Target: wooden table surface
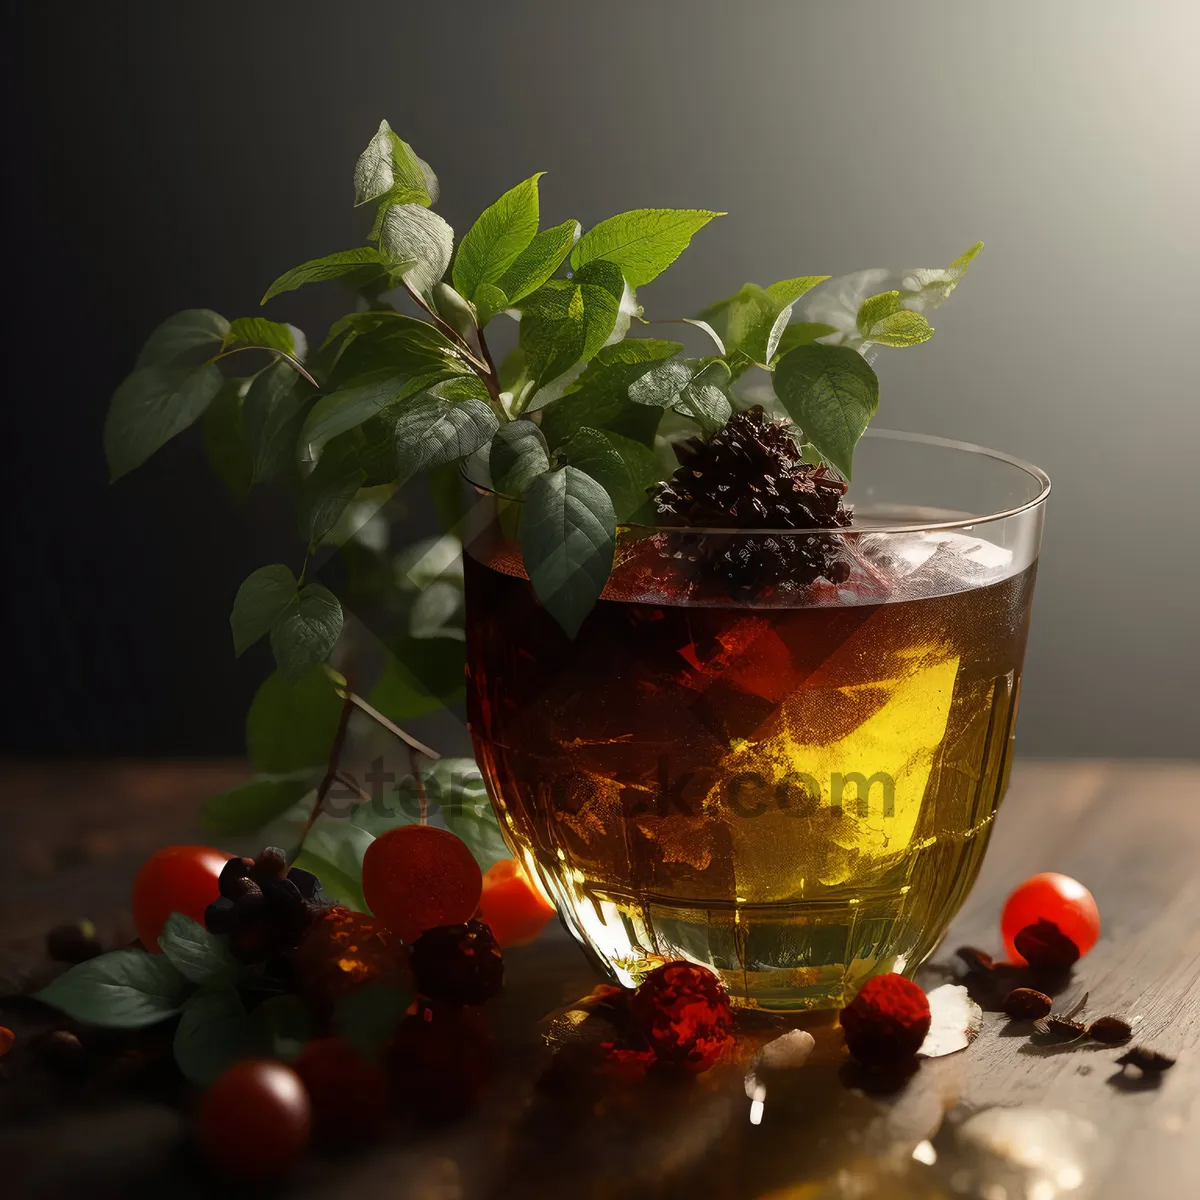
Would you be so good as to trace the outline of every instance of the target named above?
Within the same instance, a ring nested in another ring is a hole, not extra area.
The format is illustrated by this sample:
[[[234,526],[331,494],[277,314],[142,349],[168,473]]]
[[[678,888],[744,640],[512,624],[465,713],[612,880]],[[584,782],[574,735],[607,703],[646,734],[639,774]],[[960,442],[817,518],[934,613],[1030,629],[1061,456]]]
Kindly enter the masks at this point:
[[[838,1030],[816,1021],[817,1050],[802,1069],[770,1075],[760,1123],[754,1125],[741,1071],[720,1068],[685,1084],[665,1080],[547,1087],[549,1061],[540,1018],[588,992],[595,981],[580,952],[558,928],[508,957],[508,987],[490,1011],[500,1050],[498,1073],[483,1103],[469,1119],[423,1138],[403,1137],[353,1159],[311,1159],[281,1191],[291,1196],[420,1197],[708,1196],[797,1200],[819,1197],[979,1196],[985,1200],[1052,1200],[1056,1197],[1192,1197],[1200,1159],[1200,765],[1079,762],[1018,764],[980,879],[942,948],[920,977],[928,987],[959,973],[951,950],[965,942],[998,951],[998,913],[1008,889],[1036,870],[1059,869],[1088,883],[1105,919],[1101,942],[1078,966],[1061,999],[1090,992],[1089,1014],[1120,1013],[1135,1023],[1136,1039],[1179,1057],[1157,1086],[1139,1084],[1116,1068],[1117,1048],[1039,1046],[990,1012],[981,1035],[965,1052],[926,1062],[903,1086],[884,1095],[864,1091],[845,1063]],[[199,801],[246,774],[239,765],[127,765],[3,768],[0,776],[0,998],[37,986],[52,972],[41,945],[46,928],[86,914],[112,946],[133,936],[126,893],[139,860],[165,841],[194,839]],[[23,1077],[15,1050],[0,1082],[0,1195],[229,1194],[197,1165],[184,1114],[166,1103],[33,1088]],[[0,1020],[27,1037],[39,1018],[27,1003],[2,999]]]

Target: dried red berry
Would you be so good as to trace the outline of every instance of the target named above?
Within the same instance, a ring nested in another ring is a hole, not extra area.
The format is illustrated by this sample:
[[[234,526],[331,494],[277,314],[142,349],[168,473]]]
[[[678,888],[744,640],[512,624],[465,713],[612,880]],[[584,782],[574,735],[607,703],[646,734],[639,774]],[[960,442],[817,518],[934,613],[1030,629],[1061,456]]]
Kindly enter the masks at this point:
[[[1004,1012],[1011,1018],[1018,1020],[1035,1020],[1046,1017],[1051,1013],[1053,1006],[1052,998],[1036,989],[1026,988],[1016,988],[1011,991],[1004,1002]]]
[[[496,996],[503,988],[504,964],[500,950],[488,926],[476,919],[465,923],[439,926],[422,933],[412,945],[411,962],[418,990],[430,998],[460,1004],[480,1004]]]
[[[1078,961],[1080,954],[1078,946],[1069,938],[1065,936],[1054,922],[1044,919],[1040,919],[1035,923],[1022,929],[1014,937],[1015,949],[1033,969],[1051,969],[1068,967]]]
[[[886,1067],[901,1063],[915,1055],[923,1043],[931,1025],[931,1010],[927,996],[918,985],[898,974],[877,975],[868,980],[853,1001],[842,1010],[840,1019],[847,1047],[852,1055],[865,1066]]]
[[[733,1043],[733,1015],[728,996],[719,979],[708,970],[688,962],[671,962],[658,967],[647,975],[629,1002],[630,1012],[640,1032],[661,1063],[695,1073],[710,1069]]]

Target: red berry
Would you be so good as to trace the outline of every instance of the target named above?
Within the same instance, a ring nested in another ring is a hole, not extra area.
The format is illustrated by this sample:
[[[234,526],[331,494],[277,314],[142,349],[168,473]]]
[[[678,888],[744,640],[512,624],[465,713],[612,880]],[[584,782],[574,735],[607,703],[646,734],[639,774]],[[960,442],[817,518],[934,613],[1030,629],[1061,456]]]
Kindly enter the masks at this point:
[[[557,911],[545,898],[516,859],[502,859],[493,865],[483,877],[480,907],[482,918],[490,927],[497,942],[504,949],[533,941]]]
[[[436,1123],[459,1116],[470,1110],[491,1077],[493,1055],[491,1041],[473,1011],[452,1006],[423,1005],[418,1012],[405,1018],[381,1051],[383,1067],[391,1078],[396,1101],[419,1121]]]
[[[230,855],[210,847],[195,845],[170,845],[156,852],[140,868],[133,884],[131,906],[139,936],[145,948],[153,953],[159,953],[158,939],[171,912],[177,911],[203,924],[207,907],[219,897],[219,877]]]
[[[315,918],[290,958],[298,983],[308,1003],[322,1015],[331,1013],[338,999],[366,984],[387,984],[411,990],[411,982],[406,953],[370,915],[354,912],[342,906],[335,906],[322,912]]]
[[[364,898],[377,919],[406,943],[411,943],[427,929],[442,925],[465,923],[476,914],[482,891],[482,873],[465,842],[449,831],[428,826],[405,825],[379,836],[368,848],[363,858],[362,881]]]
[[[671,962],[658,967],[645,977],[630,1001],[630,1012],[640,1031],[660,1062],[698,1074],[713,1066],[733,1042],[733,1015],[728,996],[721,982],[712,972],[689,962]]]
[[[203,1099],[200,1114],[200,1132],[206,1148],[221,1170],[238,1180],[267,1181],[285,1172],[305,1154],[311,1126],[311,1107],[305,1088],[296,1072],[274,1060],[250,1059],[235,1063],[210,1086]]]
[[[386,1130],[391,1109],[391,1091],[387,1078],[379,1068],[365,1059],[342,1037],[319,1038],[307,1043],[292,1066],[303,1082],[311,1104],[315,1134],[325,1144],[334,1148],[361,1145],[377,1140]]]
[[[894,1066],[914,1056],[923,1043],[931,1025],[931,1011],[927,996],[919,986],[901,975],[892,973],[875,976],[867,981],[852,1002],[841,1011],[840,1020],[847,1047],[852,1055],[864,1065],[874,1067]]]
[[[1017,948],[1016,937],[1022,931],[1042,921],[1054,923],[1058,932],[1073,943],[1080,958],[1094,946],[1100,931],[1100,917],[1094,898],[1087,888],[1073,878],[1059,873],[1049,872],[1032,876],[1013,891],[1006,902],[1002,915],[1001,928],[1007,952],[1012,961],[1021,965],[1028,960]]]

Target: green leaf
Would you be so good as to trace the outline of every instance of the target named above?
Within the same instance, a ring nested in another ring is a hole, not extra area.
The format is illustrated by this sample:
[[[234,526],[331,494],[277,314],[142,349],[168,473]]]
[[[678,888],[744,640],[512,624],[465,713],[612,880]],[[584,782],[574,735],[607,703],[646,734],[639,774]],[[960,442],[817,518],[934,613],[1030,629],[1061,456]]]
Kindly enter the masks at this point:
[[[697,372],[681,391],[678,400],[674,406],[676,410],[690,417],[699,424],[706,435],[710,435],[722,427],[733,413],[727,393],[731,378],[729,367],[721,359],[714,359]]]
[[[326,894],[333,900],[359,912],[370,913],[362,894],[362,859],[374,838],[370,833],[344,820],[322,813],[313,824],[293,864],[317,875]]]
[[[565,259],[579,237],[581,227],[578,221],[570,220],[538,233],[498,280],[498,286],[507,299],[506,307],[529,296],[549,280]]]
[[[585,233],[571,252],[571,265],[576,270],[599,259],[618,265],[630,287],[635,288],[649,282],[671,265],[687,246],[692,236],[715,216],[724,214],[703,210],[671,209],[639,209],[622,213],[601,222]]]
[[[634,402],[629,395],[634,384],[652,368],[657,360],[628,362],[615,361],[603,366],[593,365],[581,378],[579,388],[548,405],[541,413],[541,429],[551,448],[557,448],[583,426],[610,430],[651,446],[663,411],[659,408]],[[610,355],[629,343],[622,342],[604,349],[603,354]]]
[[[259,777],[210,797],[205,801],[202,812],[202,822],[209,832],[224,835],[236,835],[254,832],[285,812],[311,789],[311,776],[306,772],[302,778],[275,778]]]
[[[432,201],[425,166],[409,145],[393,132],[385,119],[356,163],[354,175],[355,205],[359,206],[384,197],[404,198],[402,202],[429,205]]]
[[[206,1087],[237,1061],[248,1056],[252,1049],[251,1029],[242,1003],[236,990],[232,986],[202,990],[190,998],[184,1007],[173,1041],[173,1053],[180,1071],[190,1082]]]
[[[671,359],[647,371],[631,384],[628,390],[629,399],[636,403],[664,408],[676,406],[682,391],[692,379],[694,372],[692,366],[682,359]]]
[[[479,286],[476,291],[474,300],[477,324],[481,328],[487,325],[492,318],[499,313],[511,307],[511,302],[503,290],[497,286],[485,283]]]
[[[493,486],[499,493],[517,498],[532,480],[550,469],[549,447],[539,427],[533,421],[520,419],[500,426],[492,439],[489,456],[489,467]]]
[[[652,363],[659,362],[669,359],[682,352],[684,348],[682,344],[672,340],[627,338],[614,344],[603,347],[596,355],[595,362],[599,366],[607,366],[620,363],[625,364]]]
[[[116,480],[143,463],[169,440],[193,424],[204,412],[220,390],[223,380],[220,370],[212,362],[195,368],[183,366],[147,366],[136,370],[123,381],[113,396],[104,428],[104,445],[111,480]]]
[[[320,584],[310,583],[302,587],[285,610],[278,617],[270,630],[270,641],[277,665],[287,677],[298,678],[311,668],[323,662],[329,655],[341,631],[343,618],[340,603],[334,594]]]
[[[390,984],[375,982],[360,986],[340,997],[335,1004],[333,1018],[334,1033],[349,1042],[361,1056],[372,1062],[385,1041],[390,1037],[404,1016],[413,998],[408,991]]]
[[[165,956],[186,979],[194,984],[209,985],[230,982],[238,975],[240,968],[224,940],[211,933],[196,920],[178,912],[171,912],[157,943]]]
[[[525,567],[538,598],[569,636],[573,637],[599,597],[610,574],[615,546],[615,512],[605,488],[584,472],[570,465],[543,475],[526,488],[518,540]]]
[[[925,317],[919,313],[904,308],[899,291],[889,291],[866,298],[859,309],[856,320],[860,335],[866,341],[894,347],[904,347],[918,344],[927,340],[933,336],[934,331]]]
[[[399,264],[412,263],[398,271],[408,284],[422,296],[430,297],[435,284],[442,279],[450,263],[453,247],[453,230],[439,215],[418,204],[406,203],[392,206],[386,214],[380,233],[380,249],[391,262]]]
[[[486,284],[496,285],[532,241],[538,230],[539,216],[538,180],[544,172],[539,172],[503,194],[497,201],[484,211],[460,242],[453,270],[454,287],[469,300],[474,300],[479,286]]]
[[[777,358],[798,346],[811,344],[820,338],[838,332],[834,326],[818,322],[794,322],[784,328],[779,339],[776,354]]]
[[[370,418],[385,413],[388,409],[451,376],[446,370],[418,376],[391,370],[383,370],[360,377],[358,381],[320,398],[309,412],[299,436],[300,443],[315,452],[333,438],[361,425]]]
[[[512,857],[512,851],[504,840],[493,809],[485,791],[473,797],[466,789],[462,789],[451,803],[442,803],[441,814],[446,827],[463,841],[471,851],[482,871],[487,872],[496,862]]]
[[[366,327],[365,320],[373,314],[359,314],[365,321],[350,327],[355,336],[346,343],[330,378],[331,388],[337,388],[359,382],[359,377],[384,370],[413,377],[441,373],[469,374],[470,370],[444,335],[430,324],[395,312],[388,321],[380,323],[373,329]],[[342,324],[346,324],[350,318],[343,318]]]
[[[219,352],[229,328],[229,322],[217,312],[205,309],[188,309],[173,315],[160,324],[147,339],[135,363],[135,370],[153,366],[159,367],[176,365],[180,359],[195,352],[211,355]]]
[[[73,967],[35,995],[38,1000],[79,1021],[114,1028],[141,1028],[154,1024],[178,1013],[189,988],[188,982],[165,956],[152,954],[140,949],[124,949],[102,955]]]
[[[223,345],[223,349],[242,348],[261,348],[275,350],[298,357],[293,327],[261,317],[243,317],[231,322]]]
[[[264,294],[260,303],[265,304],[277,295],[297,289],[305,284],[333,279],[357,271],[365,266],[375,266],[383,270],[396,269],[401,265],[392,263],[375,247],[360,247],[333,253],[301,264],[284,273],[273,282]]]
[[[520,344],[526,355],[528,372],[536,387],[541,388],[580,362],[586,363],[601,349],[615,328],[624,290],[624,281],[618,268],[609,262],[594,262],[580,269],[573,280],[550,280],[527,300],[520,324]]]
[[[258,1005],[249,1015],[248,1030],[253,1054],[288,1061],[295,1059],[313,1034],[313,1021],[309,1009],[299,996],[289,994],[271,998]]]
[[[235,598],[230,620],[236,656],[240,655],[269,631],[285,610],[296,599],[298,583],[289,568],[280,563],[256,569],[241,585]]]
[[[498,427],[499,422],[493,409],[479,394],[465,395],[457,388],[458,380],[419,395],[399,412],[395,426],[399,482],[405,482],[418,472],[463,458],[486,445]],[[463,380],[464,389],[476,386],[482,391],[482,383]]]
[[[244,398],[242,409],[244,435],[253,459],[253,482],[263,482],[283,476],[295,469],[298,460],[297,441],[313,393],[310,385],[303,381],[291,365],[281,360],[273,363],[254,377]]]
[[[772,300],[781,308],[792,305],[816,285],[829,279],[828,275],[797,277],[777,282],[768,286],[765,290]]]
[[[250,760],[257,771],[272,774],[285,774],[305,768],[317,768],[328,761],[343,706],[324,668],[319,666],[293,680],[275,671],[260,686],[251,705],[246,722],[246,742]]]
[[[878,378],[861,355],[849,347],[813,344],[795,348],[780,359],[774,374],[775,391],[788,414],[803,432],[804,440],[810,443],[849,480],[851,476],[854,447],[878,408]]]
[[[303,484],[304,533],[310,546],[316,546],[332,530],[355,495],[365,482],[365,473],[360,464],[360,456],[356,447],[342,439],[336,439],[325,447],[315,467]]]
[[[205,445],[210,464],[234,501],[244,500],[251,488],[254,477],[254,459],[246,439],[243,418],[243,399],[250,382],[244,379],[227,379],[205,412],[203,429]]]
[[[664,473],[657,457],[653,451],[640,443],[611,432],[585,427],[579,429],[561,448],[560,452],[567,462],[585,472],[604,487],[613,503],[617,522],[628,520],[647,502],[646,490],[661,479]]]

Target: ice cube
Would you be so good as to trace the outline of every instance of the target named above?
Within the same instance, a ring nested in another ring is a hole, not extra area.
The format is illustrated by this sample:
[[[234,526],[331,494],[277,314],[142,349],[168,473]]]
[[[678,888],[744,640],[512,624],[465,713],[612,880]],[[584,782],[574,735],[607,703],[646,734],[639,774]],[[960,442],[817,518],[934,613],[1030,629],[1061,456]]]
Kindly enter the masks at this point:
[[[893,582],[892,600],[905,599],[945,594],[998,581],[1008,573],[1013,557],[1011,550],[974,536],[952,531],[930,531],[924,532],[864,535],[859,541],[859,552]]]

